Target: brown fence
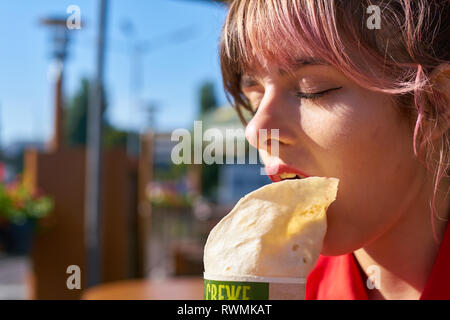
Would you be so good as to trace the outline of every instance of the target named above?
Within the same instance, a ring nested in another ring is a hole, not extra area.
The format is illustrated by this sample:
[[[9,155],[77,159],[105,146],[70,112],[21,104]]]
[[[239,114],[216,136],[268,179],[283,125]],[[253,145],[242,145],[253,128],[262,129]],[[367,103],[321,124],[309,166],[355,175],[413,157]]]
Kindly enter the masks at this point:
[[[28,150],[25,155],[24,179],[33,187],[43,190],[54,199],[55,207],[50,217],[43,221],[44,229],[36,234],[32,254],[32,272],[30,276],[31,294],[33,299],[79,299],[84,286],[85,257],[86,253],[84,244],[85,188],[85,149],[62,149],[52,152],[40,152],[33,150]],[[136,277],[139,273],[137,245],[137,239],[138,167],[138,159],[130,159],[124,149],[106,151],[103,157],[102,193],[101,197],[104,215],[103,226],[103,280],[107,282]],[[69,275],[66,271],[69,265],[77,265],[81,268],[82,290],[69,290],[65,284]]]

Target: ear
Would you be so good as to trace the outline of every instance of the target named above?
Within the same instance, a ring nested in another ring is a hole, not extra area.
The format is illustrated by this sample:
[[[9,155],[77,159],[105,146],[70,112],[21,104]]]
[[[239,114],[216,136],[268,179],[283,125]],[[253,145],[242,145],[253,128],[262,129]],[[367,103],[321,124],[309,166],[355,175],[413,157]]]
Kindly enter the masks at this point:
[[[433,86],[433,90],[439,91],[445,98],[446,102],[441,119],[438,124],[438,130],[433,134],[433,138],[438,138],[442,136],[446,132],[450,129],[450,63],[444,63],[435,68],[430,75],[430,80]]]

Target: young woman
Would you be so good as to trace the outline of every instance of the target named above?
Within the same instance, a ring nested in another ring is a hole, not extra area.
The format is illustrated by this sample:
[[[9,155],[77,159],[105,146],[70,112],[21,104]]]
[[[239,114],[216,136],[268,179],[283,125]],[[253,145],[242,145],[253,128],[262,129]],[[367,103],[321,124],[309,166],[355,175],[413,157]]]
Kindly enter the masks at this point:
[[[450,64],[450,2],[445,0],[236,0],[231,2],[221,39],[220,54],[224,85],[229,97],[245,124],[247,140],[258,149],[267,169],[273,169],[270,176],[275,183],[291,172],[299,177],[326,176],[340,178],[337,200],[327,210],[328,228],[322,252],[317,265],[308,278],[306,299],[450,299],[450,231],[447,227],[450,207],[449,190]],[[259,129],[279,129],[279,136],[269,136],[260,142]],[[271,145],[278,142],[278,153],[271,152]],[[252,114],[250,120],[245,117],[245,109]]]

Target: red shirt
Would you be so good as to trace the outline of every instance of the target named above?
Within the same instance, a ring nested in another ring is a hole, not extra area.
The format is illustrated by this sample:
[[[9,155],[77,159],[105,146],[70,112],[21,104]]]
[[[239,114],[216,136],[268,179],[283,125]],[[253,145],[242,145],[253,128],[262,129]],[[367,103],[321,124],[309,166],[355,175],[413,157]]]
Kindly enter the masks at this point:
[[[325,256],[320,256],[316,266],[307,278],[306,295],[306,300],[367,300],[366,287],[359,265],[353,253],[344,255],[331,257]],[[450,227],[447,227],[444,237],[440,246],[438,254],[431,273],[428,279],[420,298],[422,300],[450,300]]]

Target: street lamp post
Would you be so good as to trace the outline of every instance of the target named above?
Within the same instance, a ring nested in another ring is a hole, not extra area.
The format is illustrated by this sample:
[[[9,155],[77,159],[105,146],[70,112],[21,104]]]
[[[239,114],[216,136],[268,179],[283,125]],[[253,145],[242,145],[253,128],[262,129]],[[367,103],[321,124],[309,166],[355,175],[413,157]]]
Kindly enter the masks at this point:
[[[50,148],[54,151],[63,146],[64,141],[63,124],[63,69],[65,60],[67,56],[67,46],[69,42],[69,36],[65,18],[55,17],[51,17],[47,18],[41,19],[40,24],[51,28],[53,33],[52,43],[53,47],[52,52],[56,74],[55,75],[56,81],[55,85],[54,130],[52,139],[50,143]]]

